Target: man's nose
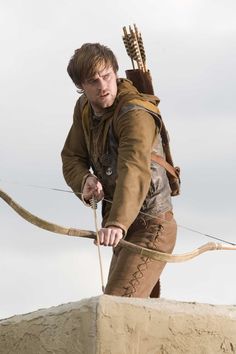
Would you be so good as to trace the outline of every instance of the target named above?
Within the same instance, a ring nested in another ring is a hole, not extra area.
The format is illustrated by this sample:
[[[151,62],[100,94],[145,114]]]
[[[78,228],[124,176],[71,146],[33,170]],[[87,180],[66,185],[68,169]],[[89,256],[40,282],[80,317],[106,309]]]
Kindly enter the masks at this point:
[[[98,82],[98,89],[102,91],[106,88],[106,84],[105,79],[104,81],[101,77]]]

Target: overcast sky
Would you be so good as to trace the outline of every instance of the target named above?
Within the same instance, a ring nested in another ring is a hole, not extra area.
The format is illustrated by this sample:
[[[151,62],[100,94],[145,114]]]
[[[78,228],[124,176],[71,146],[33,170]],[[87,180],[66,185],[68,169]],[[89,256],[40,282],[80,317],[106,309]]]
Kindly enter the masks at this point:
[[[116,1],[85,2],[69,0],[16,1],[0,0],[0,32],[1,54],[0,77],[1,100],[0,139],[0,187],[7,192],[19,203],[36,215],[62,225],[94,230],[92,210],[83,206],[72,193],[59,193],[43,187],[68,189],[62,176],[60,154],[66,136],[71,124],[74,105],[78,95],[66,72],[66,66],[75,49],[85,42],[99,42],[112,48],[118,59],[120,66],[119,76],[124,76],[125,70],[132,67],[122,42],[122,27],[136,23],[142,34],[146,51],[148,66],[152,74],[155,92],[161,99],[160,108],[171,137],[171,144],[175,163],[181,167],[182,185],[182,194],[173,200],[178,227],[178,241],[174,253],[184,253],[212,240],[195,233],[187,231],[181,225],[236,243],[234,223],[235,219],[236,141],[235,101],[236,83],[235,65],[236,49],[236,4],[234,0],[176,0]],[[0,318],[99,295],[101,291],[99,265],[96,248],[90,240],[63,237],[39,229],[17,216],[4,202],[0,200],[0,266],[1,278],[0,303]],[[236,289],[234,272],[236,268],[236,251],[223,251],[207,253],[189,262],[167,265],[162,277],[162,297],[173,300],[202,302],[216,304],[236,304]],[[111,250],[103,248],[102,253],[104,270],[107,275]]]

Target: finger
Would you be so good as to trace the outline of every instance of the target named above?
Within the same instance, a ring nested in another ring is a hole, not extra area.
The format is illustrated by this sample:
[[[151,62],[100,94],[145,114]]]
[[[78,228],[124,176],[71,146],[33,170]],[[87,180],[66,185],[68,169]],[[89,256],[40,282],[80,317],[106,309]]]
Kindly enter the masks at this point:
[[[98,181],[97,180],[96,188],[98,193],[102,192],[103,188],[101,183]]]
[[[113,247],[116,247],[122,238],[122,235],[120,234],[116,234],[116,236],[114,240]]]
[[[111,230],[109,229],[105,229],[104,238],[104,244],[103,242],[104,246],[108,246],[110,243]]]
[[[87,199],[90,199],[92,196],[94,192],[93,189],[87,186],[88,187],[84,187],[82,192],[84,197]]]
[[[102,190],[100,193],[95,193],[94,195],[97,201],[101,201],[104,197],[104,194]]]
[[[104,244],[104,233],[102,228],[101,230],[99,230],[98,234],[99,242],[101,245]]]
[[[112,231],[110,234],[110,236],[108,242],[108,246],[114,246],[115,236],[116,238],[115,234],[116,233]]]
[[[88,201],[92,198],[93,194],[91,193],[83,193],[83,198],[87,201]]]

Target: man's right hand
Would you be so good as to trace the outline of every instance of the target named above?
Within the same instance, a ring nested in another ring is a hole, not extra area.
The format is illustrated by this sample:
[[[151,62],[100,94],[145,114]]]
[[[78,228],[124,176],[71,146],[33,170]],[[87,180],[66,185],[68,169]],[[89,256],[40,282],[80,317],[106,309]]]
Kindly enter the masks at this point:
[[[83,197],[86,202],[90,202],[88,201],[93,197],[98,201],[102,200],[104,196],[103,189],[101,184],[95,176],[89,176],[86,180],[82,191]]]

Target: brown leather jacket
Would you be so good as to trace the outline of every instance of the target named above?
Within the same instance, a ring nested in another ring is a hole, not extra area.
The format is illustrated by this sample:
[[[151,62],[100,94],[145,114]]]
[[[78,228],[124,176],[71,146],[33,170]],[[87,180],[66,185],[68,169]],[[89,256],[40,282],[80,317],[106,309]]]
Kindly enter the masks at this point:
[[[125,233],[137,216],[140,210],[149,214],[156,215],[172,209],[169,184],[164,168],[151,161],[151,151],[163,155],[159,132],[160,114],[156,105],[151,102],[141,100],[138,92],[131,82],[125,79],[119,79],[117,97],[112,107],[107,108],[103,116],[98,118],[93,116],[92,109],[84,95],[80,97],[76,104],[74,112],[73,123],[62,151],[63,171],[66,182],[74,192],[81,192],[87,176],[93,172],[103,185],[105,198],[113,203],[103,201],[103,226],[107,227],[112,225],[121,227]],[[117,108],[121,100],[126,102],[121,106],[118,114]]]

